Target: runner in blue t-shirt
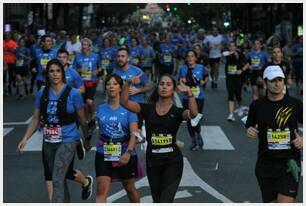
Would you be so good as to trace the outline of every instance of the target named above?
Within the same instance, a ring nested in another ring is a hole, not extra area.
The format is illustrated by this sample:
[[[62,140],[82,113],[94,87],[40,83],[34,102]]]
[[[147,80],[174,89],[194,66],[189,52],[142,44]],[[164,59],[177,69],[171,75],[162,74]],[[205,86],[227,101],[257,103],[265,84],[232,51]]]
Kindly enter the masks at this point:
[[[102,71],[103,69],[103,74],[111,74],[113,69],[114,63],[115,57],[116,59],[116,54],[115,49],[111,47],[111,40],[107,37],[103,39],[103,46],[100,50],[101,65]]]
[[[46,35],[44,36],[42,36],[41,40],[43,47],[40,49],[36,50],[36,58],[35,56],[37,67],[37,72],[38,72],[36,80],[37,84],[37,88],[38,90],[42,87],[41,86],[45,85],[45,72],[47,63],[52,59],[55,59],[57,55],[57,54],[56,50],[51,49],[52,45],[52,39],[50,36]]]
[[[262,96],[263,80],[262,75],[263,77],[263,68],[265,64],[269,61],[270,61],[269,57],[265,52],[261,51],[262,44],[261,44],[260,40],[255,40],[254,43],[254,51],[252,51],[245,55],[248,62],[243,68],[244,71],[248,69],[249,69],[250,80],[252,88],[252,99],[255,100]]]
[[[182,65],[179,69],[178,75],[178,79],[191,88],[193,95],[196,99],[197,104],[198,108],[198,112],[201,113],[203,109],[204,105],[205,95],[205,88],[208,81],[208,71],[204,66],[200,64],[196,64],[196,53],[192,50],[188,50],[186,58],[187,64]],[[192,141],[190,148],[192,150],[203,149],[203,144],[204,146],[203,140],[201,134],[201,124],[199,123],[195,126],[191,126],[191,121],[187,122],[188,131]],[[189,98],[187,94],[183,94],[183,105],[186,110],[188,108],[188,104]]]
[[[91,47],[92,43],[90,39],[85,38],[81,40],[82,46],[82,52],[76,56],[73,65],[74,69],[80,73],[85,86],[85,94],[84,92],[83,97],[85,104],[85,110],[86,120],[89,127],[91,134],[95,129],[95,116],[94,118],[95,110],[94,103],[93,103],[96,90],[97,86],[99,82],[98,76],[101,72],[101,60],[99,55],[91,51]]]
[[[151,90],[151,86],[148,82],[146,75],[142,70],[137,67],[130,65],[129,62],[130,54],[128,49],[126,48],[120,48],[118,51],[117,58],[117,62],[119,67],[115,68],[114,67],[113,73],[118,75],[125,81],[129,79],[133,80],[133,83],[129,89],[130,93],[130,99],[139,103],[144,103],[145,97],[145,93],[150,91]],[[139,115],[138,117],[139,121],[139,128],[141,128],[142,124],[142,119]]]
[[[131,45],[129,49],[130,49],[130,57],[129,64],[139,67],[140,63],[141,54],[141,50],[138,44],[138,39],[136,37],[132,37],[134,38],[131,38]]]
[[[176,50],[175,46],[170,43],[170,38],[168,34],[165,39],[165,42],[160,44],[159,49],[159,66],[158,70],[159,76],[162,76],[164,74],[172,74],[173,72],[174,67],[174,63],[176,56]]]
[[[146,38],[143,38],[142,40],[140,49],[141,53],[141,58],[140,67],[146,74],[149,80],[151,80],[153,79],[152,75],[153,63],[155,56],[155,54],[153,49],[150,45],[149,46]]]
[[[297,95],[300,96],[302,95],[303,85],[302,87],[303,79],[303,37],[301,36],[296,38],[298,39],[298,42],[292,46],[293,58],[292,56],[293,70],[294,76],[295,78]]]
[[[105,89],[107,97],[107,102],[98,106],[96,115],[99,126],[99,137],[97,143],[97,150],[95,160],[95,165],[97,185],[97,193],[96,202],[106,202],[107,197],[111,182],[117,179],[121,180],[123,186],[127,192],[130,202],[140,202],[139,194],[135,187],[135,178],[143,176],[136,170],[140,167],[135,149],[136,143],[135,132],[137,132],[137,115],[120,106],[120,94],[123,83],[123,80],[117,74],[111,74],[106,77],[105,82]]]
[[[31,50],[25,47],[25,41],[23,37],[22,39],[20,39],[18,43],[19,47],[16,48],[15,53],[16,57],[15,64],[16,80],[17,94],[19,94],[18,100],[24,97],[24,95],[28,95],[27,80],[26,80],[29,73],[29,69],[31,57]]]
[[[24,136],[18,145],[18,149],[22,153],[27,142],[32,136],[39,124],[43,124],[43,150],[42,148],[43,157],[44,173],[50,202],[55,202],[62,203],[68,201],[65,197],[65,193],[67,193],[65,186],[65,179],[66,177],[82,184],[83,188],[82,195],[82,199],[87,199],[90,197],[93,180],[91,176],[85,177],[79,170],[73,170],[73,157],[76,150],[77,143],[80,138],[80,133],[77,127],[77,122],[78,120],[83,129],[83,134],[86,138],[88,134],[85,123],[84,108],[83,110],[84,105],[81,94],[75,89],[70,87],[65,84],[65,73],[64,68],[60,61],[54,58],[53,60],[49,61],[46,67],[46,87],[43,88],[37,93],[34,105],[35,105],[35,110],[31,121]]]

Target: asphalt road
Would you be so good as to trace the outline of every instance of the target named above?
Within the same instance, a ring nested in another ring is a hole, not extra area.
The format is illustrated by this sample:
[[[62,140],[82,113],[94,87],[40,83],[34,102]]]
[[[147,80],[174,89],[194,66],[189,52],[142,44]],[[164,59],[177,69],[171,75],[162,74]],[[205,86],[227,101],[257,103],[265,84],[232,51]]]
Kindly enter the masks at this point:
[[[240,203],[247,202],[258,203],[262,202],[261,197],[260,190],[255,177],[254,170],[257,152],[257,140],[248,139],[245,134],[244,126],[236,114],[236,121],[232,122],[227,122],[227,109],[226,105],[227,99],[227,94],[225,88],[225,79],[220,77],[220,83],[218,89],[213,90],[207,86],[207,97],[203,111],[204,117],[201,123],[203,127],[203,132],[205,147],[204,151],[190,151],[189,146],[190,142],[185,122],[182,124],[178,133],[178,138],[186,144],[182,150],[184,157],[184,172],[182,180],[174,202],[183,203],[212,203],[231,202]],[[28,97],[25,99],[17,101],[15,96],[4,97],[4,103],[3,172],[3,201],[6,203],[47,203],[47,194],[43,177],[43,171],[41,154],[39,143],[35,148],[31,148],[22,155],[16,153],[17,145],[24,133],[28,122],[33,110],[33,103],[34,97]],[[75,167],[90,175],[95,176],[94,163],[95,151],[90,151],[86,156],[85,160],[81,161],[77,159],[75,161]],[[81,187],[75,182],[68,181],[71,197],[71,201],[76,203],[91,202],[95,202],[96,186],[94,181],[92,197],[86,201],[81,200]],[[108,200],[110,202],[128,202],[128,199],[120,183],[112,183]],[[149,188],[146,177],[136,181],[136,185],[141,195],[141,202],[152,202]],[[301,179],[297,202],[303,202],[303,179]],[[250,102],[250,90],[247,92],[243,92],[243,97],[244,105],[249,106]],[[96,104],[103,103],[103,96],[101,91],[97,92]],[[143,166],[145,169],[144,155],[139,146],[137,149]],[[93,138],[94,145],[96,139]]]

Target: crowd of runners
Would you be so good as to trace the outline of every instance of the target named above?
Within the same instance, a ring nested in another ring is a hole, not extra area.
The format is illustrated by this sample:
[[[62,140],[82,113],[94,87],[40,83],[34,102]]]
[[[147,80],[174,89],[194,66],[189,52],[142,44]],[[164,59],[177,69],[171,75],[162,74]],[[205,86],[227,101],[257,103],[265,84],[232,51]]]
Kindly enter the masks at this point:
[[[302,90],[303,36],[298,36],[292,41],[281,40],[276,36],[267,40],[258,35],[244,35],[234,32],[221,33],[217,27],[213,27],[209,30],[182,28],[136,30],[126,27],[109,29],[102,31],[94,30],[80,34],[61,31],[48,33],[41,36],[32,34],[26,35],[8,32],[4,34],[4,96],[15,95],[20,100],[30,95],[35,95],[35,108],[31,122],[17,148],[22,152],[28,140],[37,129],[41,129],[43,136],[43,162],[46,185],[50,202],[69,202],[70,198],[65,178],[81,183],[83,200],[89,199],[92,193],[93,177],[75,169],[73,164],[75,153],[79,159],[84,159],[85,151],[89,151],[94,143],[97,147],[95,166],[97,187],[96,202],[106,202],[111,182],[116,180],[121,181],[131,203],[141,201],[135,185],[135,180],[145,175],[135,149],[137,144],[147,141],[145,166],[152,197],[154,202],[173,202],[177,190],[183,173],[183,157],[176,136],[181,122],[186,119],[190,141],[190,151],[203,150],[206,137],[201,135],[201,120],[206,97],[205,92],[208,86],[213,90],[220,88],[219,77],[220,69],[224,70],[226,80],[227,102],[228,113],[223,116],[230,122],[243,115],[243,91],[251,91],[252,102],[246,124],[248,137],[259,139],[258,156],[256,167],[256,175],[264,202],[294,202],[298,192],[301,162],[300,150],[303,145],[302,135],[298,132],[298,123],[302,123]],[[105,103],[95,106],[96,88],[101,86],[105,95]],[[183,108],[178,107],[172,99],[176,93],[182,98]],[[91,141],[97,125],[98,139],[96,143]],[[289,92],[289,87],[296,87],[295,92]],[[145,137],[141,130],[144,125]],[[235,119],[235,109],[238,113]]]

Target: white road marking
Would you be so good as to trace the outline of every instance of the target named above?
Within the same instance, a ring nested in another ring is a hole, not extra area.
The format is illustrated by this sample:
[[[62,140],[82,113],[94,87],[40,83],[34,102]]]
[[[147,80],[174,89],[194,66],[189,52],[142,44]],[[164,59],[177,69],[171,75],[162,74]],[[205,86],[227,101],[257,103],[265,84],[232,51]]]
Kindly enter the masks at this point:
[[[42,149],[42,144],[43,136],[42,132],[37,130],[28,141],[26,145],[25,146],[24,151],[41,151]]]
[[[235,149],[226,136],[220,126],[201,126],[201,134],[203,138],[204,142],[204,149],[207,150],[235,150]]]
[[[31,121],[32,117],[32,115],[29,119],[23,122],[5,122],[4,121],[3,126],[8,126],[13,125],[11,126],[15,125],[17,126],[20,125],[28,125]]]
[[[3,128],[3,136],[5,136],[13,130],[15,128]]]
[[[183,198],[192,197],[192,194],[187,191],[188,190],[184,190],[182,191],[178,191],[175,196],[175,199]],[[145,196],[140,199],[140,202],[143,203],[152,203],[153,201],[152,196],[148,195],[149,196]]]
[[[201,188],[214,197],[222,202],[229,203],[233,202],[232,201],[220,193],[204,181],[195,173],[186,157],[184,157],[184,167],[182,179],[180,183],[181,188],[182,187],[199,187]],[[123,189],[118,192],[112,195],[108,198],[108,202],[114,202],[119,199],[126,195],[125,189],[124,191]],[[144,177],[135,183],[135,185],[137,189],[143,187],[149,187],[149,185],[147,177]]]

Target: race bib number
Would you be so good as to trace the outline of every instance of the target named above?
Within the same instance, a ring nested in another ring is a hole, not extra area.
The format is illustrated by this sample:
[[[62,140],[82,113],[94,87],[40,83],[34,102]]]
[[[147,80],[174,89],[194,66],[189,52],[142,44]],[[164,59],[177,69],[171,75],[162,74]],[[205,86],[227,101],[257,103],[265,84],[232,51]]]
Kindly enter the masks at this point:
[[[228,74],[236,74],[237,72],[237,66],[235,65],[228,65]]]
[[[170,55],[165,55],[163,56],[164,62],[169,63],[171,62],[172,58],[172,56]]]
[[[71,54],[69,55],[69,59],[68,59],[71,64],[74,60],[75,58],[75,55]]]
[[[216,44],[212,46],[212,49],[219,49],[220,47],[220,45],[218,44]]]
[[[194,87],[191,87],[192,94],[195,96],[196,99],[199,95],[200,93],[200,87],[198,86]]]
[[[137,58],[133,58],[133,63],[134,65],[138,65],[139,61],[139,59]]]
[[[92,75],[92,71],[86,71],[81,73],[81,78],[82,76],[83,80],[91,80]]]
[[[61,126],[60,128],[60,126],[54,127],[46,127],[48,126],[44,127],[43,132],[45,142],[52,143],[57,143],[62,142]]]
[[[169,134],[167,135],[160,134],[158,135],[152,135],[151,141],[152,143],[152,145],[159,146],[163,146],[172,144],[173,137],[171,137],[173,136]]]
[[[109,59],[103,59],[102,61],[102,65],[107,66],[108,66],[110,62]]]
[[[286,150],[291,149],[290,140],[290,132],[288,128],[287,130],[283,131],[268,131],[267,134],[268,149],[273,150]]]
[[[47,63],[51,60],[48,58],[42,58],[40,61],[40,63],[43,69],[47,69],[46,68]]]
[[[24,62],[24,60],[22,59],[16,59],[16,66],[19,67],[23,66]]]
[[[121,147],[122,147],[121,143],[116,143],[118,144],[109,143],[111,144],[104,144],[103,149],[104,147],[104,161],[119,161],[121,156]]]
[[[257,69],[260,65],[260,58],[256,57],[255,58],[251,58],[251,63],[254,69],[256,69],[257,66]]]

